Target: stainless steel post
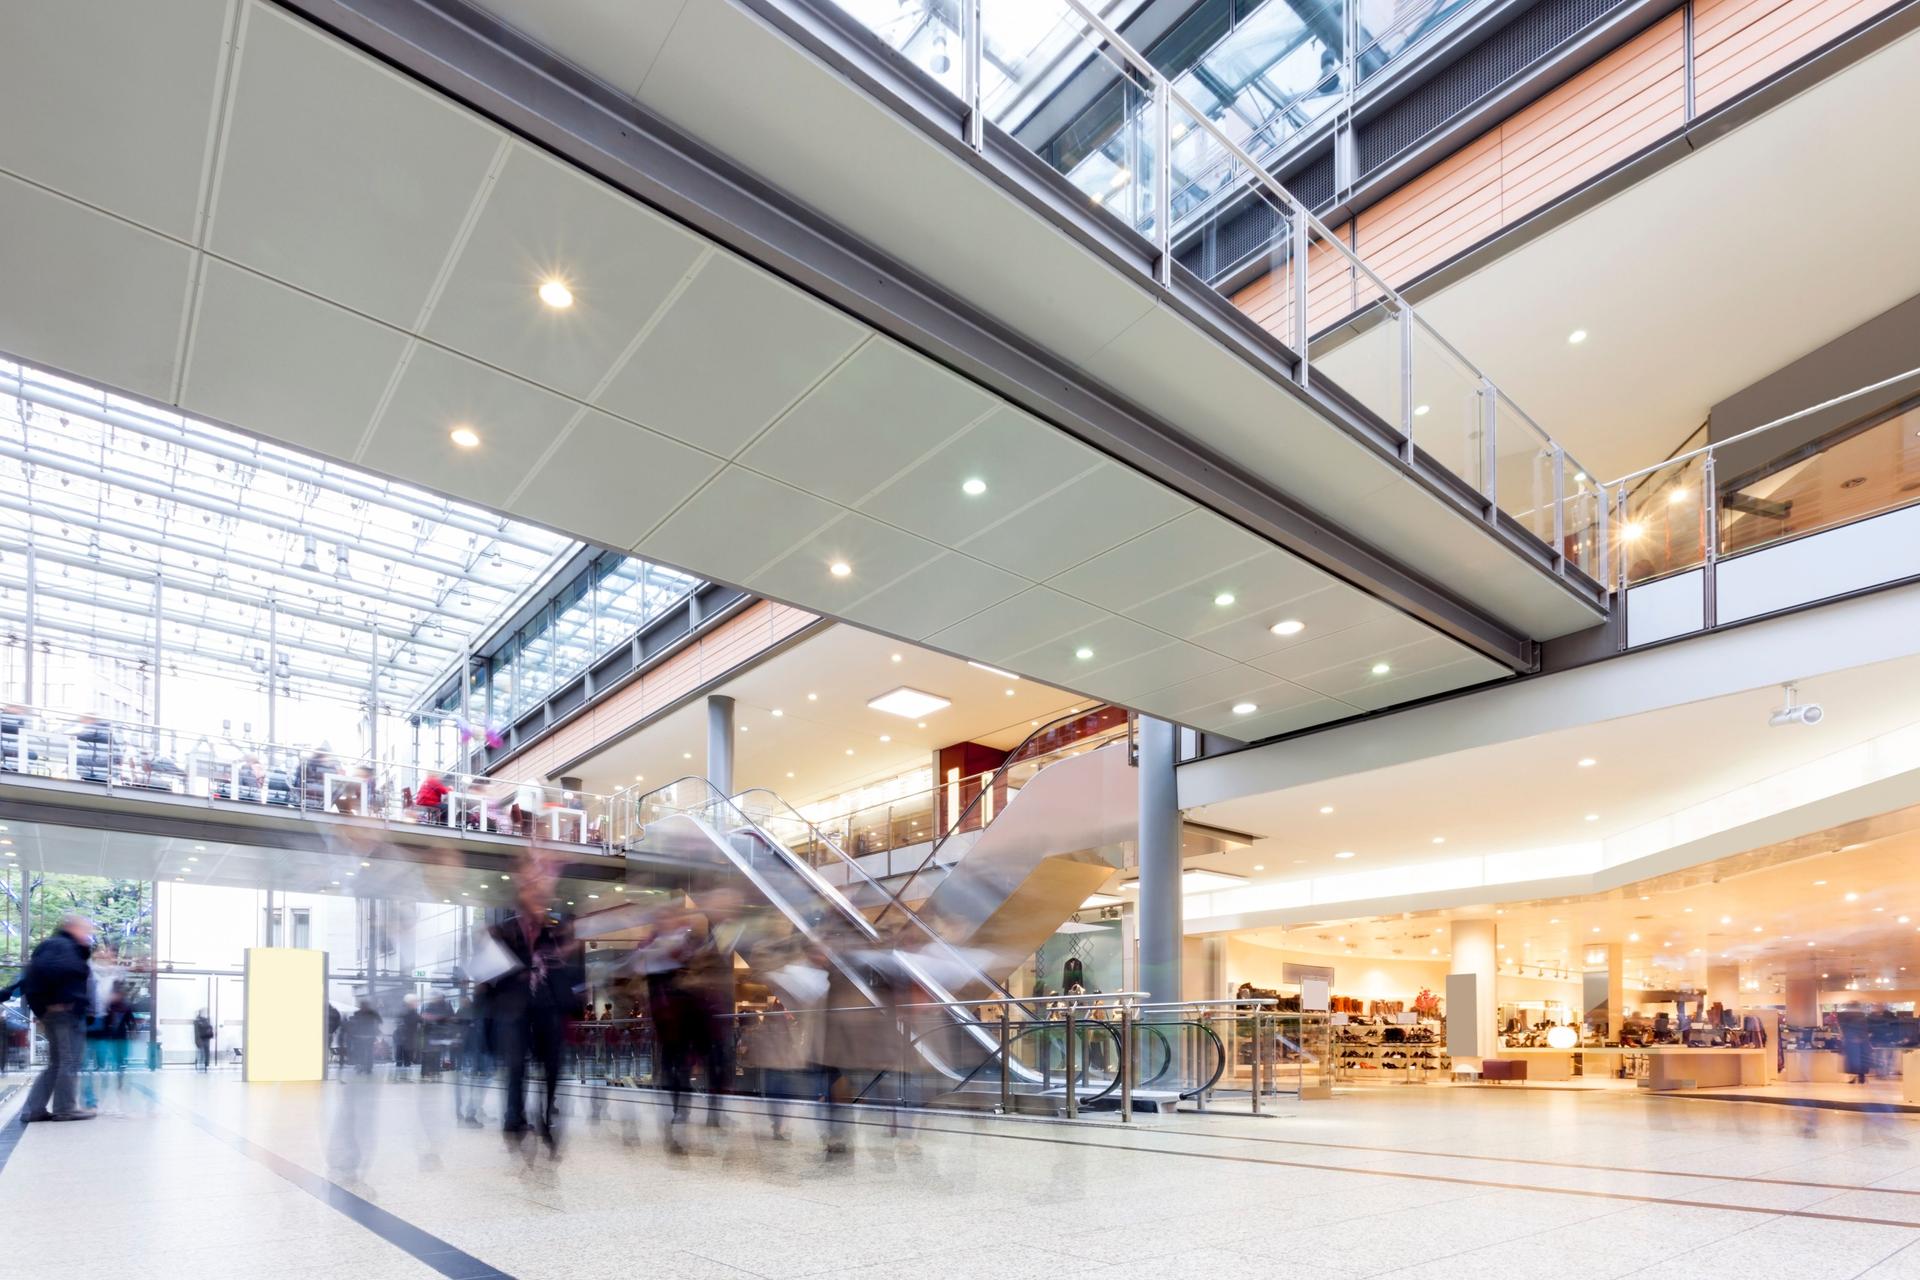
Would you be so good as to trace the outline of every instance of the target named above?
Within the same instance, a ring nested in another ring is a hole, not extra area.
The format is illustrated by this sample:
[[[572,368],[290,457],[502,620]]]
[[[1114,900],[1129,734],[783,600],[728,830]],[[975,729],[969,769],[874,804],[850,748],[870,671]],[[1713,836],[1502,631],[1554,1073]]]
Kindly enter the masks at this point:
[[[1550,460],[1552,469],[1551,482],[1553,497],[1553,547],[1556,571],[1564,567],[1566,523],[1565,516],[1565,478],[1564,451],[1556,444],[1550,451]]]
[[[1078,1081],[1076,1050],[1076,1004],[1070,1001],[1065,1004],[1064,1022],[1065,1026],[1064,1063],[1065,1081],[1065,1113],[1068,1120],[1078,1119],[1078,1101],[1077,1097]]]
[[[1490,378],[1482,375],[1480,392],[1482,460],[1483,472],[1481,490],[1487,502],[1487,519],[1497,524],[1499,511],[1497,430],[1498,426],[1498,391]]]
[[[152,700],[153,754],[157,758],[161,753],[163,654],[163,578],[156,573],[153,581],[152,624],[154,629],[152,658],[153,668],[151,680]]]
[[[1122,1000],[1120,1011],[1120,1063],[1121,1123],[1132,1123],[1132,1100],[1134,1073],[1134,1034],[1132,1004]]]
[[[1296,205],[1292,217],[1292,236],[1294,332],[1297,361],[1295,373],[1297,383],[1303,388],[1310,385],[1309,253],[1310,249],[1310,232],[1307,209]]]
[[[37,555],[30,540],[25,551],[25,601],[24,620],[23,701],[30,706],[41,706],[44,702],[35,695],[34,682],[35,660],[35,628],[37,581]],[[23,732],[16,739],[20,750],[21,772],[25,774],[26,736]]]
[[[378,727],[379,707],[379,634],[376,620],[369,618],[369,627],[368,720],[369,758],[377,774],[379,762],[379,731]]]
[[[1159,253],[1156,265],[1156,278],[1162,286],[1170,286],[1172,259],[1171,208],[1171,86],[1163,77],[1154,81],[1155,160],[1154,169],[1154,213]]]
[[[1263,1039],[1260,1010],[1256,1008],[1252,1014],[1253,1035],[1251,1053],[1251,1112],[1256,1115],[1261,1113]]]
[[[963,97],[967,104],[966,143],[977,151],[984,148],[983,77],[984,36],[982,28],[980,0],[961,0],[960,6],[964,67]]]
[[[274,601],[270,595],[267,605],[268,638],[267,655],[267,712],[266,739],[269,745],[278,743],[277,728],[277,611]],[[377,632],[371,641],[377,648]]]
[[[1003,1003],[1000,1010],[1000,1062],[999,1066],[1000,1082],[1000,1112],[1005,1115],[1012,1112],[1012,1077],[1010,1060],[1011,1052],[1011,1007]]]
[[[1711,628],[1717,625],[1717,561],[1719,556],[1718,533],[1720,500],[1717,491],[1715,456],[1710,452],[1703,457],[1702,481],[1703,539],[1703,628]]]
[[[1414,438],[1414,320],[1411,308],[1402,304],[1398,312],[1400,357],[1401,428],[1404,438],[1402,449],[1405,462],[1411,463],[1413,458]]]

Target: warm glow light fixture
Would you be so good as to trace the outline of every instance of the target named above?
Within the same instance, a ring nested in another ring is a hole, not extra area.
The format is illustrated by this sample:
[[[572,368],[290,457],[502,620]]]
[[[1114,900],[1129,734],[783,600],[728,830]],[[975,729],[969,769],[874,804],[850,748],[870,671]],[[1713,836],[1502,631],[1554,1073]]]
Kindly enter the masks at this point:
[[[1283,637],[1295,635],[1301,632],[1304,628],[1304,623],[1294,619],[1288,619],[1275,623],[1270,629],[1271,634]]]
[[[471,449],[477,447],[480,442],[480,437],[470,426],[460,425],[450,429],[449,438],[455,445],[464,449]]]
[[[986,482],[982,479],[977,477],[972,477],[965,480],[961,486],[963,493],[969,496],[981,496],[986,492],[987,488]]]
[[[842,578],[849,576],[852,571],[850,564],[844,561],[834,561],[829,566],[829,571],[832,576]]]
[[[1257,705],[1251,702],[1242,702],[1233,705],[1232,710],[1234,714],[1243,716],[1252,714],[1258,710]]]
[[[906,719],[916,719],[944,709],[952,705],[950,700],[924,691],[902,686],[870,700],[866,705],[871,709],[888,713]]]
[[[564,282],[557,278],[549,278],[541,283],[538,289],[538,295],[541,301],[549,307],[557,310],[569,308],[573,304],[574,298],[572,291]]]

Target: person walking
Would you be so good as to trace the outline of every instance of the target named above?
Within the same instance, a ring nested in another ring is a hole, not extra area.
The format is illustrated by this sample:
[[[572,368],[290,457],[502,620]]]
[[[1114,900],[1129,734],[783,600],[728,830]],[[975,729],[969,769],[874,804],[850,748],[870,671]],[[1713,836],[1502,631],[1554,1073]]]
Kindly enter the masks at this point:
[[[210,1069],[212,1049],[215,1033],[207,1011],[203,1008],[198,1011],[194,1019],[193,1030],[196,1053],[195,1063],[197,1071],[206,1072]]]
[[[490,1000],[497,1048],[506,1077],[503,1131],[513,1141],[529,1129],[525,1095],[529,1057],[537,1058],[542,1078],[542,1098],[532,1125],[551,1153],[557,1151],[557,1095],[566,1025],[577,1018],[586,972],[568,920],[551,914],[556,873],[540,854],[531,852],[522,861],[518,874],[515,915],[492,927],[493,936],[514,963],[512,969],[495,980]]]
[[[89,1007],[91,970],[88,963],[93,943],[93,925],[85,916],[70,914],[63,917],[56,932],[36,945],[20,984],[30,1009],[40,1021],[49,1049],[48,1064],[32,1085],[21,1113],[22,1122],[91,1119],[96,1112],[78,1107],[76,1100],[77,1074],[85,1047],[83,1023]]]

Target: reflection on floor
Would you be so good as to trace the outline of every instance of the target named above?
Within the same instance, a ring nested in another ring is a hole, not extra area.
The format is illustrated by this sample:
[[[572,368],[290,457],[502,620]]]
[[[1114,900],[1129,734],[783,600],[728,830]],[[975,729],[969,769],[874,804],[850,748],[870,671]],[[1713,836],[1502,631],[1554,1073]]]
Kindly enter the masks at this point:
[[[0,1221],[78,1224],[70,1240],[31,1232],[8,1255],[8,1277],[62,1277],[85,1272],[223,1278],[668,1276],[1053,1277],[1091,1272],[1266,1276],[1746,1277],[1758,1267],[1788,1266],[1796,1279],[1920,1277],[1920,1119],[1755,1106],[1682,1106],[1630,1093],[1579,1094],[1549,1089],[1365,1089],[1322,1102],[1280,1102],[1273,1117],[1185,1114],[1123,1127],[920,1115],[896,1136],[882,1114],[859,1116],[851,1156],[829,1159],[809,1126],[777,1144],[755,1105],[730,1101],[720,1129],[691,1128],[692,1154],[668,1155],[651,1098],[610,1100],[596,1122],[587,1096],[572,1097],[559,1160],[505,1146],[498,1131],[456,1127],[450,1087],[433,1084],[247,1086],[230,1076],[169,1072],[105,1103],[123,1113],[84,1123],[29,1126],[0,1176]],[[358,1178],[324,1181],[341,1119],[357,1119],[364,1160]]]

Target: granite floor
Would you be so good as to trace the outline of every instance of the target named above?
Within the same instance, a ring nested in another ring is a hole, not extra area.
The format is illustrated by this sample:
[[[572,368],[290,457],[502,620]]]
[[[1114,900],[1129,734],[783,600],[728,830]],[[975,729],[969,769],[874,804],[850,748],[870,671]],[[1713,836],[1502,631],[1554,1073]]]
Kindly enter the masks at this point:
[[[34,1278],[88,1272],[196,1278],[465,1277],[1033,1277],[1175,1268],[1189,1276],[1728,1277],[1784,1267],[1795,1279],[1920,1276],[1920,1118],[1548,1090],[1360,1089],[1323,1102],[1281,1102],[1272,1114],[1144,1116],[1134,1127],[922,1114],[895,1132],[884,1113],[857,1116],[848,1155],[830,1158],[810,1120],[776,1143],[757,1103],[732,1099],[719,1129],[689,1128],[690,1153],[669,1152],[651,1096],[599,1098],[572,1089],[558,1159],[534,1144],[510,1147],[497,1130],[456,1126],[449,1086],[390,1082],[250,1087],[231,1075],[167,1071],[106,1095],[101,1119],[75,1124],[13,1125],[19,1093],[0,1103],[0,1222],[61,1222],[53,1248],[15,1247],[3,1274]]]

